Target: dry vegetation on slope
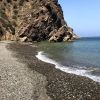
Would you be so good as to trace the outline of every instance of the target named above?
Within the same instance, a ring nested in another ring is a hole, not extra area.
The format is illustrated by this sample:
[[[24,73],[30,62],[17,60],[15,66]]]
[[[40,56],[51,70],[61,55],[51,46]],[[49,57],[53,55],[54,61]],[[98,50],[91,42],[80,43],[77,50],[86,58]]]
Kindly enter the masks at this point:
[[[18,40],[27,41],[37,41],[46,40],[58,42],[64,41],[68,41],[74,39],[76,35],[73,33],[73,29],[67,26],[66,22],[64,21],[63,12],[60,5],[59,6],[58,0],[0,0],[0,39],[9,40]]]

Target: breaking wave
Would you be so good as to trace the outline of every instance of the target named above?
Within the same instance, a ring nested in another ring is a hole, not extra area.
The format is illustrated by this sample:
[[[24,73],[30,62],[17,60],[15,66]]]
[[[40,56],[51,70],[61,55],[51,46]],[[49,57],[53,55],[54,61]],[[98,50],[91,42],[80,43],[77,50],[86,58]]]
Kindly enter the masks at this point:
[[[90,74],[90,70],[82,69],[75,68],[64,66],[60,64],[54,60],[49,58],[43,51],[42,51],[38,52],[38,54],[36,56],[38,59],[44,62],[49,63],[55,65],[55,68],[60,69],[60,70],[65,72],[68,73],[74,74],[82,76],[85,76],[97,82],[100,82],[100,77],[98,76],[97,76]]]

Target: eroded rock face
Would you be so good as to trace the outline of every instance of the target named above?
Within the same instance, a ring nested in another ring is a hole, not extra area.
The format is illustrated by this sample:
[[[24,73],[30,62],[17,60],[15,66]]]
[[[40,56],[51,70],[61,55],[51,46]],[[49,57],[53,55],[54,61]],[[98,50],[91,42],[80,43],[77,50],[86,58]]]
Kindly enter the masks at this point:
[[[0,39],[11,40],[24,40],[24,39],[28,41],[39,41],[46,40],[58,42],[64,41],[68,41],[74,39],[75,37],[75,35],[73,33],[73,29],[67,26],[66,22],[64,20],[63,13],[61,7],[58,2],[58,0],[0,0]]]

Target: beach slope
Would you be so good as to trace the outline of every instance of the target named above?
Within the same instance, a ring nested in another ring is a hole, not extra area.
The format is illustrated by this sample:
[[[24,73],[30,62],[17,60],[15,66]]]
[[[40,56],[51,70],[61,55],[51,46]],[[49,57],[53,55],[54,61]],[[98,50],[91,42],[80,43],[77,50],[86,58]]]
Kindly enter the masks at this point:
[[[7,50],[8,49],[13,52],[13,57],[17,59],[17,61],[22,63],[26,66],[28,66],[24,68],[28,70],[28,71],[26,75],[25,76],[23,75],[23,77],[21,81],[27,81],[23,78],[28,74],[31,78],[31,80],[28,76],[27,79],[28,83],[26,82],[31,89],[30,90],[30,91],[33,90],[33,93],[35,95],[36,95],[40,96],[41,94],[38,93],[42,92],[43,97],[46,97],[46,99],[42,99],[44,100],[48,100],[48,98],[54,100],[100,100],[100,83],[98,83],[86,77],[78,76],[73,74],[69,74],[61,71],[61,70],[55,68],[54,65],[53,65],[46,63],[43,62],[36,58],[36,56],[39,50],[40,50],[38,44],[20,43],[11,43],[7,46]],[[35,84],[37,84],[35,88],[37,90],[35,92],[33,87],[32,89],[32,84],[34,88],[34,85]],[[21,70],[22,66],[19,65],[19,70]],[[33,82],[29,85],[29,80]],[[30,92],[27,92],[28,93],[27,95],[30,95]],[[36,100],[43,100],[37,98]],[[34,96],[33,95],[33,100],[35,100],[34,98]],[[36,74],[32,73],[35,72]],[[37,81],[39,83],[36,83]],[[24,96],[28,97],[26,95]],[[21,73],[23,74],[23,72]]]
[[[31,70],[28,66],[27,68],[27,64],[24,63],[17,59],[17,57],[12,56],[16,54],[16,52],[11,52],[11,51],[7,49],[7,45],[8,46],[12,43],[5,41],[7,42],[2,41],[4,42],[0,42],[0,100],[51,100],[50,97],[46,94],[46,90],[45,87],[47,84],[47,82],[46,77],[39,73],[34,70]],[[19,49],[23,51],[21,48]]]

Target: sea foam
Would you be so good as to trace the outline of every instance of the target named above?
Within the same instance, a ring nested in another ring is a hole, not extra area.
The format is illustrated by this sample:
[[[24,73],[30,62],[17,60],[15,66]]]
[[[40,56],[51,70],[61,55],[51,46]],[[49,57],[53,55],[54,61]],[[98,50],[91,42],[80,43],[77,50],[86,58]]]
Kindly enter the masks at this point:
[[[82,76],[85,76],[97,82],[100,82],[100,77],[98,76],[94,76],[90,74],[89,75],[89,70],[80,69],[68,67],[66,66],[64,66],[55,61],[56,60],[51,59],[47,56],[46,55],[43,51],[42,51],[38,52],[38,54],[36,56],[38,59],[44,62],[49,63],[55,65],[55,68],[60,69],[60,70],[65,72],[68,73],[74,74]]]

